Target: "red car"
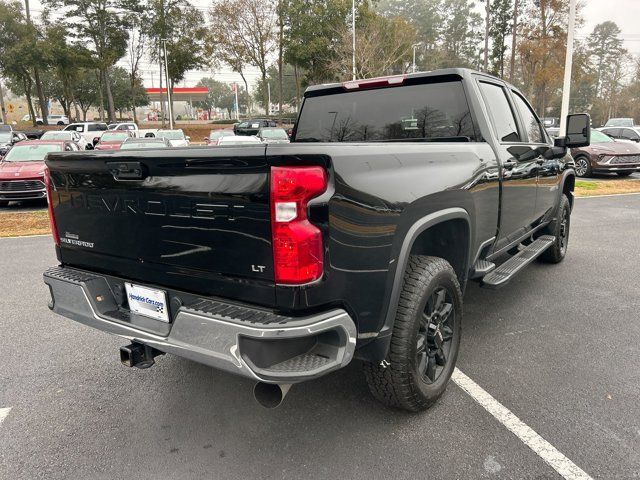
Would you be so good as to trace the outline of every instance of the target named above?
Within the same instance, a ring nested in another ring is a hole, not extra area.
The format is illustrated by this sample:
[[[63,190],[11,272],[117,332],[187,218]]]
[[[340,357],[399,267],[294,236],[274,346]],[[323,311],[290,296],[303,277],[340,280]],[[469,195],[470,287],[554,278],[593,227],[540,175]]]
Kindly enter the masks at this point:
[[[46,190],[44,181],[45,159],[47,153],[61,151],[78,151],[78,146],[72,141],[35,140],[20,142],[12,147],[0,162],[0,207],[4,207],[11,201],[34,200],[46,200]]]
[[[100,137],[98,142],[94,146],[95,150],[115,150],[120,149],[123,142],[129,138],[133,137],[133,134],[129,131],[117,131],[107,131],[103,133]]]

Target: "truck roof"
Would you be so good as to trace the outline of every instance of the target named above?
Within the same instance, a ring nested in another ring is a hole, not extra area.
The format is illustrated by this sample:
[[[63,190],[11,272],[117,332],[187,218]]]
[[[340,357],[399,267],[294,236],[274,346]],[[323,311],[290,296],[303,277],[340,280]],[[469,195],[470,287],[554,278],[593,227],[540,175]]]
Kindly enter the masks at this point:
[[[436,77],[443,77],[451,79],[457,78],[460,79],[467,77],[473,74],[481,75],[507,83],[503,80],[499,78],[486,73],[466,68],[449,68],[430,71],[378,77],[341,82],[322,84],[310,86],[305,90],[304,96],[314,96],[341,91],[355,90],[361,88],[377,88],[397,85],[414,80],[425,79]]]

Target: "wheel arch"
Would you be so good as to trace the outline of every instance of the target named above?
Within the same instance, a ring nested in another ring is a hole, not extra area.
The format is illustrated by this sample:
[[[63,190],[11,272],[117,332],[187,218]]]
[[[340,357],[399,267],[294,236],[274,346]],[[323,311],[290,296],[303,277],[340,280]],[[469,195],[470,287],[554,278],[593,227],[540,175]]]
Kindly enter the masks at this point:
[[[375,340],[364,348],[363,353],[367,353],[363,356],[372,361],[381,361],[387,354],[390,342],[405,271],[411,254],[429,255],[442,257],[450,263],[455,271],[463,291],[467,279],[470,266],[472,243],[472,223],[469,213],[465,209],[458,207],[453,207],[434,212],[415,221],[405,235],[395,263],[395,267],[391,289],[383,324]],[[464,241],[464,247],[460,249],[460,241]],[[455,236],[455,242],[445,240],[450,240]]]
[[[576,173],[570,170],[564,172],[562,179],[561,189],[559,189],[559,195],[557,203],[559,205],[560,201],[560,197],[562,194],[566,195],[570,203],[571,209],[573,209],[574,201],[574,194],[576,178]]]

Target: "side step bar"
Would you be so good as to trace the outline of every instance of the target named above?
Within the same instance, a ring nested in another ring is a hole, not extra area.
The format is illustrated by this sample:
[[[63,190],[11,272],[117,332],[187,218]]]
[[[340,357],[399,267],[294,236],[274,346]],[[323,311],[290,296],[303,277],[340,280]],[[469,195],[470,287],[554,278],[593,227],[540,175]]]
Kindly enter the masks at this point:
[[[489,288],[498,288],[503,286],[524,268],[550,247],[555,242],[555,237],[549,235],[545,235],[540,237],[519,252],[511,258],[489,273],[482,278],[482,285]]]

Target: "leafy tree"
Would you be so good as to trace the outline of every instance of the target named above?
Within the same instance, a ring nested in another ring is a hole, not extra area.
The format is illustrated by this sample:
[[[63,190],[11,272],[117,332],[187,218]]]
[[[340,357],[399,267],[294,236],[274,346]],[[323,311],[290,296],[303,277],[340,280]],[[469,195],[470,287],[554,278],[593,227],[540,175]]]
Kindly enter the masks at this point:
[[[188,70],[199,68],[207,64],[204,47],[206,32],[205,22],[200,11],[186,0],[149,0],[146,10],[149,16],[147,27],[145,33],[149,36],[150,42],[149,54],[152,60],[158,62],[160,66],[160,85],[162,89],[162,79],[164,75],[164,53],[162,40],[166,40],[168,70],[170,83],[169,88],[173,89],[176,83],[182,80]]]
[[[335,80],[335,75],[330,66],[337,61],[338,56],[334,48],[339,37],[339,32],[343,32],[351,16],[351,1],[345,0],[286,0],[284,7],[285,25],[284,40],[285,44],[284,55],[285,62],[293,66],[297,77],[299,69],[305,71],[305,83],[309,84]]]
[[[372,77],[396,73],[404,73],[412,62],[412,46],[416,37],[416,31],[407,21],[400,17],[386,18],[372,11],[362,9],[360,19],[358,47],[356,51],[356,77],[361,78]],[[337,59],[332,65],[332,69],[338,79],[346,79],[351,76],[352,68],[352,33],[348,27],[344,27],[335,48]]]
[[[282,71],[282,104],[296,105],[297,97],[297,92],[294,72],[294,68],[290,65],[284,65]],[[272,93],[278,91],[279,75],[279,69],[275,66],[270,66],[267,72],[267,83],[270,87]],[[257,102],[264,108],[264,88],[262,83],[259,83],[256,88],[254,94]]]
[[[114,103],[115,108],[119,111],[121,119],[124,111],[134,111],[135,107],[144,106],[149,104],[148,96],[140,78],[135,76],[134,81],[134,86],[132,91],[130,73],[120,66],[115,66],[110,71],[110,76],[112,84]]]
[[[413,43],[420,43],[422,48],[417,51],[417,62],[424,70],[430,70],[438,67],[442,54],[440,50],[440,41],[442,34],[444,19],[443,0],[382,0],[377,7],[378,11],[388,17],[398,16],[411,23],[417,32],[416,38]]]
[[[128,37],[127,22],[128,14],[137,9],[136,4],[133,0],[45,0],[45,4],[51,9],[55,9],[64,15],[62,20],[78,43],[87,47],[91,53],[93,62],[99,73],[101,82],[107,97],[108,118],[111,122],[115,117],[115,107],[108,70],[121,58],[125,55]]]
[[[4,77],[8,79],[8,87],[16,93],[25,95],[27,99],[28,109],[34,125],[36,116],[32,101],[32,90],[34,85],[33,68],[40,60],[37,45],[37,33],[33,25],[27,22],[20,3],[16,1],[2,1],[0,3],[0,71]]]
[[[92,106],[100,105],[101,101],[101,87],[99,79],[100,75],[97,71],[89,69],[82,69],[79,73],[74,86],[74,98],[82,112],[82,117],[83,121],[87,121],[87,113]]]
[[[197,83],[196,87],[208,87],[208,92],[207,96],[204,100],[193,102],[193,106],[207,110],[210,119],[213,108],[226,108],[221,105],[230,95],[234,97],[233,93],[228,85],[209,77],[204,77]]]
[[[235,93],[229,90],[229,95],[222,97],[218,106],[220,108],[226,109],[230,118],[233,118],[233,113],[235,110]],[[247,93],[241,85],[238,85],[238,106],[239,112],[243,111],[248,112],[249,104],[246,100],[249,98]]]
[[[505,62],[505,57],[507,49],[507,41],[512,32],[513,3],[512,0],[492,0],[490,7],[490,24],[489,35],[492,43],[492,47],[490,56],[491,64],[491,72],[504,78]]]
[[[596,88],[595,95],[610,94],[617,86],[613,80],[616,75],[616,67],[627,52],[620,37],[621,31],[617,24],[611,21],[606,21],[597,25],[587,39],[588,50],[596,75]]]

